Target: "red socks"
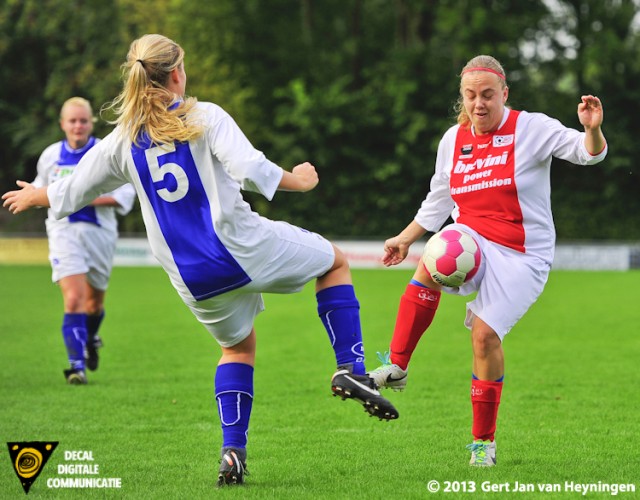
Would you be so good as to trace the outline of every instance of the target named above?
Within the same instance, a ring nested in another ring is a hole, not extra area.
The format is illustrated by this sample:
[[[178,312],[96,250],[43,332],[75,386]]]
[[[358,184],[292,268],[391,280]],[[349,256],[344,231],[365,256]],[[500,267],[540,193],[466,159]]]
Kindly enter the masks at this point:
[[[471,397],[473,413],[473,419],[472,432],[474,439],[489,440],[493,441],[496,428],[497,417],[503,384],[503,382],[478,380],[473,378],[471,388]]]
[[[422,335],[430,325],[435,315],[439,303],[441,292],[409,283],[401,299],[395,327],[390,347],[390,356],[391,362],[406,370],[412,355]]]
[[[420,339],[433,320],[439,303],[441,292],[413,284],[409,284],[401,298],[394,332],[390,347],[391,352],[390,356],[391,362],[406,370],[412,355]],[[489,440],[493,441],[496,428],[498,409],[500,402],[503,382],[480,380],[473,378],[471,389],[471,397],[473,412],[473,420],[472,433],[475,439]]]

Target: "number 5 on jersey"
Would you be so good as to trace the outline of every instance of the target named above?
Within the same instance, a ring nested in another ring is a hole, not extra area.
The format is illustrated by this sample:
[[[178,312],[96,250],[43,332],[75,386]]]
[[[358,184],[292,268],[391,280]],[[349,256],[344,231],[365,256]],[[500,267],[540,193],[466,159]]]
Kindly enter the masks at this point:
[[[176,188],[171,191],[165,187],[156,190],[159,197],[168,202],[175,202],[183,198],[187,194],[189,187],[189,180],[186,173],[181,166],[176,163],[169,162],[159,165],[159,157],[176,151],[175,144],[169,144],[161,147],[157,146],[145,150],[145,155],[150,174],[154,184],[165,181],[166,176],[169,175],[175,178]]]

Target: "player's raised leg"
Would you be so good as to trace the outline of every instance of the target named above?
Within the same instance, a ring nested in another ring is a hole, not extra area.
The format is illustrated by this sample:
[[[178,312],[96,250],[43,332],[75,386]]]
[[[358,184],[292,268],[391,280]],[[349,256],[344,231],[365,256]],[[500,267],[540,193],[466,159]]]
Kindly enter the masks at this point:
[[[353,399],[359,402],[371,416],[386,420],[398,419],[398,412],[390,402],[381,396],[374,382],[366,373],[364,361],[364,349],[360,322],[359,303],[356,297],[347,260],[343,253],[334,246],[336,256],[334,264],[326,274],[318,278],[316,285],[316,294],[318,305],[318,313],[328,334],[336,357],[337,369],[332,378],[332,392],[343,399]]]
[[[407,286],[404,293],[401,297],[389,353],[378,354],[382,365],[369,373],[379,387],[387,387],[397,391],[405,389],[408,372],[408,365],[415,349],[421,337],[431,324],[438,307],[441,293],[440,286],[431,279],[421,262],[418,266],[412,280]]]

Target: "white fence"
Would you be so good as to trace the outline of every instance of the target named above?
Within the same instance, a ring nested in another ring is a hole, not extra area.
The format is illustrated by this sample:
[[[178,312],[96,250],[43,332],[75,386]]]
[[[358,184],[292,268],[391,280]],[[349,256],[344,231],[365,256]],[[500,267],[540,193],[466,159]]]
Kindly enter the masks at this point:
[[[570,243],[564,242],[557,245],[553,269],[574,270],[602,270],[623,271],[633,268],[640,268],[640,243],[629,244],[599,243]],[[0,264],[48,264],[48,246],[46,238],[15,237],[15,238],[0,237]],[[381,259],[383,252],[383,240],[378,241],[337,241],[336,243],[347,255],[352,268],[382,268]],[[114,265],[119,266],[154,266],[158,263],[151,253],[146,238],[120,238],[117,245]],[[419,260],[424,244],[418,243],[413,246],[410,254],[402,264],[394,267],[400,269],[415,268]]]
[[[553,268],[567,270],[605,270],[624,271],[634,267],[639,267],[640,245],[612,244],[561,243],[557,245]],[[383,241],[336,241],[335,243],[345,252],[352,268],[382,268],[381,259],[383,252]],[[157,265],[157,261],[152,255],[146,239],[130,238],[121,238],[118,243],[115,259],[115,265],[124,266],[136,266]],[[415,268],[420,258],[423,245],[418,243],[413,246],[409,255],[405,261],[395,268]]]

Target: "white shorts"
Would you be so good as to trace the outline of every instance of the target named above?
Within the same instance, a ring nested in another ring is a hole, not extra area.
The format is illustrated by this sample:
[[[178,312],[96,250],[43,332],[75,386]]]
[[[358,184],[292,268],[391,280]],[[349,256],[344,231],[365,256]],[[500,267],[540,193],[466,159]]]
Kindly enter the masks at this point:
[[[443,288],[443,292],[464,296],[477,292],[475,299],[468,303],[465,326],[470,329],[475,316],[479,317],[493,329],[502,340],[539,297],[547,281],[551,266],[539,258],[528,255],[489,241],[464,224],[452,224],[446,227],[457,228],[471,234],[476,240],[482,252],[482,261],[479,271],[470,281],[457,288]]]
[[[47,219],[47,230],[49,246],[49,258],[52,268],[52,281],[57,282],[61,279],[72,275],[85,274],[91,286],[102,291],[106,290],[112,269],[113,261],[117,238],[117,234],[90,223],[79,222],[75,223],[51,223]]]
[[[320,235],[283,222],[275,222],[274,237],[278,239],[275,251],[263,257],[266,264],[258,275],[251,277],[252,281],[241,288],[201,301],[183,297],[184,301],[197,318],[214,337],[219,344],[224,347],[234,346],[246,338],[251,332],[255,318],[265,308],[261,293],[278,293],[283,294],[299,292],[310,281],[325,274],[334,265],[335,255],[333,245]]]

